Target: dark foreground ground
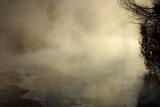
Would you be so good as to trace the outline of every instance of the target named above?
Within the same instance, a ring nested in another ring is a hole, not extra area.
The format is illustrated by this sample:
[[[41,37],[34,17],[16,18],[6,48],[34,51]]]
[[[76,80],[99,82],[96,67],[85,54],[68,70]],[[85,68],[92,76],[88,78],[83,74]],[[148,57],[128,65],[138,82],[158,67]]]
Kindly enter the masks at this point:
[[[0,107],[44,107],[40,102],[33,100],[31,100],[27,99],[21,97],[29,92],[29,90],[21,88],[22,87],[14,86],[8,86],[10,87],[6,87],[2,89],[0,89]]]
[[[29,90],[22,88],[18,86],[8,86],[10,87],[0,88],[0,107],[119,107],[117,106],[107,106],[104,104],[98,102],[102,102],[101,100],[97,99],[92,99],[92,102],[85,98],[75,99],[77,98],[64,98],[66,97],[58,98],[54,98],[52,95],[48,98],[45,99],[48,101],[42,103],[41,101],[28,99],[23,96],[26,95],[29,93]]]

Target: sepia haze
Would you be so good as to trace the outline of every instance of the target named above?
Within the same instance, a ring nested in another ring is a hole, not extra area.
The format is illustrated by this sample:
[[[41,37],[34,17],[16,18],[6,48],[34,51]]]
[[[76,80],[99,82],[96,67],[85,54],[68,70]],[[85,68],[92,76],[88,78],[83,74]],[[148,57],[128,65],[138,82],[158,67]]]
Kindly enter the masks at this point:
[[[136,103],[139,90],[142,82],[140,77],[142,77],[145,71],[145,68],[143,64],[143,59],[140,53],[139,44],[138,44],[140,36],[139,35],[138,24],[134,24],[132,18],[127,16],[131,16],[120,6],[116,0],[0,0],[0,37],[1,35],[0,44],[0,74],[1,74],[0,78],[1,88],[10,85],[18,85],[31,91],[32,92],[25,97],[41,100],[43,99],[51,101],[53,97],[69,96],[74,99],[86,98],[91,100],[91,102],[98,103],[98,99],[109,107],[114,107],[118,105],[118,107],[134,107]],[[81,106],[84,107],[90,107],[95,104]]]

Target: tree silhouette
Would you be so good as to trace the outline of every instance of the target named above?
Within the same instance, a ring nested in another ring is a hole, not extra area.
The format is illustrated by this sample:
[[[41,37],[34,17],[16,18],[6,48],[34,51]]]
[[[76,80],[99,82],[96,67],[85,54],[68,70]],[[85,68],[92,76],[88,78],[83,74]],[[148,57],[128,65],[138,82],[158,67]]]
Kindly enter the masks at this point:
[[[120,0],[121,5],[131,12],[136,16],[140,23],[140,28],[141,38],[140,42],[141,48],[141,52],[144,58],[145,62],[144,62],[148,71],[145,76],[144,79],[144,86],[142,87],[138,102],[137,107],[160,107],[160,0],[152,0],[152,6],[150,7],[139,5],[134,1],[136,0]]]

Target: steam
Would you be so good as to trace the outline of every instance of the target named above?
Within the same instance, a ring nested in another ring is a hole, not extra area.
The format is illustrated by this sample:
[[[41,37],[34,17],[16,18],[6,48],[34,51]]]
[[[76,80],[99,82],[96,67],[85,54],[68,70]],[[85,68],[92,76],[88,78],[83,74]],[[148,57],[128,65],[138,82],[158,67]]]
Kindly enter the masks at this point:
[[[125,12],[119,8],[116,0],[109,1],[103,0],[86,0],[84,1],[78,0],[7,0],[2,0],[0,4],[0,37],[1,35],[0,44],[0,54],[1,62],[0,60],[1,71],[3,79],[1,81],[3,85],[17,84],[21,86],[33,90],[29,97],[38,96],[38,98],[45,97],[45,98],[52,94],[56,98],[60,96],[69,96],[76,99],[82,97],[92,99],[91,101],[94,105],[95,101],[98,105],[99,101],[94,99],[100,99],[102,103],[109,106],[109,107],[117,105],[120,107],[126,105],[127,107],[131,107],[135,105],[138,91],[141,85],[141,81],[138,77],[139,75],[143,75],[144,71],[143,62],[139,55],[138,34],[137,26],[129,22]],[[13,75],[14,79],[7,75]]]

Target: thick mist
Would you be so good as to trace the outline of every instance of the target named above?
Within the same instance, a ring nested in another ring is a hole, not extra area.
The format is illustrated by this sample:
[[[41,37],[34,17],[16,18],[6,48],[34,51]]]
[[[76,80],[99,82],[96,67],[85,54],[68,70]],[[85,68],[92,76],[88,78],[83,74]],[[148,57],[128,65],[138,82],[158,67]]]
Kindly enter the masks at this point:
[[[117,0],[0,0],[0,52],[0,78],[1,88],[10,85],[17,85],[31,90],[31,93],[26,96],[27,97],[42,101],[50,107],[53,107],[54,103],[58,100],[62,107],[62,103],[66,103],[68,107],[101,107],[105,106],[112,107],[134,107],[136,103],[138,92],[141,86],[141,77],[145,71],[142,58],[140,54],[138,40],[139,40],[138,25],[132,23],[132,19],[128,17],[128,14],[118,4]],[[67,104],[68,98],[75,100],[82,105],[81,106]],[[88,103],[80,99],[89,100]]]

